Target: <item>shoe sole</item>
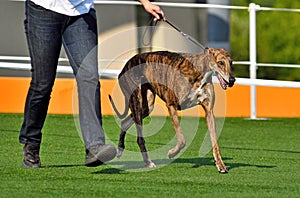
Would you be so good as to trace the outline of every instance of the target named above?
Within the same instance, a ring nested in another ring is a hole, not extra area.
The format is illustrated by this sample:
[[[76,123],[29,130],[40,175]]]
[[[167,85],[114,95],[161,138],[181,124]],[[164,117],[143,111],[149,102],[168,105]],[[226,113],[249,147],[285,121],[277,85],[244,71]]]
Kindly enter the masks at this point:
[[[116,148],[113,146],[106,146],[108,147],[104,148],[92,158],[88,159],[86,159],[85,166],[92,167],[94,167],[102,165],[102,164],[115,158],[117,151],[116,153]]]
[[[93,159],[95,158],[91,159],[87,161],[86,160],[85,166],[90,167],[95,167],[99,166],[103,164],[104,163],[100,161],[96,158],[97,159]]]

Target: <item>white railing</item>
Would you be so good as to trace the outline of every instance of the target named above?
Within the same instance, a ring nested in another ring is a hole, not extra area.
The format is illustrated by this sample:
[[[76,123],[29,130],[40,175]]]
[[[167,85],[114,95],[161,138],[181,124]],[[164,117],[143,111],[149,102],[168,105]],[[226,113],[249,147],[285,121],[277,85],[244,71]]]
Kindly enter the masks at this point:
[[[300,65],[290,64],[257,63],[257,57],[256,34],[256,13],[259,11],[272,11],[295,12],[300,12],[300,9],[274,8],[266,7],[262,7],[254,3],[250,3],[248,7],[246,6],[235,6],[225,5],[207,4],[185,3],[154,2],[154,4],[164,7],[196,8],[208,8],[227,9],[244,10],[248,10],[249,14],[249,61],[234,61],[233,64],[245,65],[249,65],[250,79],[241,78],[237,78],[236,84],[246,85],[250,85],[250,103],[251,101],[250,118],[252,119],[256,119],[256,86],[266,86],[285,87],[300,88],[300,82],[271,80],[257,79],[256,78],[257,67],[263,66],[264,67],[278,67],[299,68],[300,70]],[[14,63],[17,61],[29,61],[29,57],[0,56],[0,61],[6,60],[4,62],[0,62],[0,68],[19,69],[30,69],[30,63]],[[120,5],[142,5],[137,1],[95,1],[95,4]],[[115,78],[119,73],[119,70],[100,70],[101,76],[103,76]],[[67,73],[72,73],[71,67],[62,66],[58,66],[58,72]],[[106,60],[102,59],[98,62],[126,62],[126,60]],[[67,59],[61,59],[58,61],[67,61]],[[26,1],[24,0],[11,0],[14,1]],[[13,62],[7,62],[7,61],[11,60]]]
[[[250,49],[249,53],[250,77],[251,80],[255,80],[257,78],[256,74],[257,66],[286,66],[288,65],[270,64],[271,63],[265,64],[261,63],[257,63],[257,48],[256,43],[257,45],[256,38],[256,12],[259,11],[283,11],[296,12],[300,12],[300,9],[296,9],[276,8],[271,8],[261,7],[258,5],[250,2],[248,12],[249,10],[249,45]],[[250,109],[250,117],[251,119],[255,119],[257,118],[256,111],[257,108],[256,103],[256,84],[252,83],[251,85],[250,83]],[[299,68],[299,65],[289,65],[289,67],[292,67]]]

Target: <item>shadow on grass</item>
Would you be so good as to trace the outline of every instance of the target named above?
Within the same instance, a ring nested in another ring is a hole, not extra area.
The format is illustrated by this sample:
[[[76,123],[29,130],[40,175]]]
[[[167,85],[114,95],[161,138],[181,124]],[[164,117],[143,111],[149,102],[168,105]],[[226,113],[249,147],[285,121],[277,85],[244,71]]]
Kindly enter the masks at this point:
[[[107,166],[104,163],[104,165],[96,167],[96,168],[100,167],[102,168],[103,166],[103,169],[95,172],[92,172],[92,174],[118,174],[125,173],[125,171],[123,170],[114,168]],[[88,170],[88,166],[87,168],[84,164],[69,164],[67,165],[50,165],[42,166],[41,168],[47,169],[50,168],[48,169],[55,168],[64,168],[81,167],[86,167]]]
[[[67,164],[63,165],[50,165],[42,166],[42,168],[64,168],[77,167],[84,166],[84,164]]]
[[[105,169],[91,173],[94,174],[116,174],[125,173],[126,171],[133,172],[140,172],[154,170],[156,169],[146,168],[144,167],[144,163],[141,161],[113,161],[107,165],[112,167],[111,168]],[[179,164],[191,164],[191,168],[197,168],[205,166],[215,166],[213,158],[178,158],[173,161],[168,159],[152,160],[156,164],[158,168],[166,166],[170,164],[170,165]],[[241,163],[231,163],[227,161],[232,160],[232,158],[223,158],[227,167],[229,170],[242,167],[246,167],[267,168],[274,168],[277,166],[260,165]]]
[[[99,170],[101,171],[92,172],[92,174],[120,174],[125,173],[125,171],[120,169],[114,168],[106,168],[108,169]]]
[[[198,168],[202,166],[215,166],[213,158],[178,158],[172,163],[185,163],[194,164],[193,167],[194,168]],[[231,158],[223,158],[223,160],[226,165],[228,169],[228,170],[236,168],[244,167],[248,167],[265,168],[275,168],[276,166],[260,165],[241,163],[231,163],[226,161],[231,160],[233,159]]]

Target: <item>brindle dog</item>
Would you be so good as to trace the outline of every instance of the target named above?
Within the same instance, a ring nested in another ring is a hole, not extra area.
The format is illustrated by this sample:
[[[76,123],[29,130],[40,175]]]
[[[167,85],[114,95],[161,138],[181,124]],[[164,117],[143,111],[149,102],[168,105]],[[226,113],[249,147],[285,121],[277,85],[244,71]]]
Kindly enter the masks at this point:
[[[197,105],[201,105],[205,111],[207,126],[210,133],[211,141],[213,148],[213,152],[215,163],[220,173],[228,173],[227,169],[222,160],[217,140],[215,121],[213,110],[215,98],[212,76],[214,73],[218,78],[221,86],[225,91],[227,86],[232,87],[235,81],[231,68],[232,62],[231,57],[225,49],[220,49],[206,48],[202,54],[175,53],[166,51],[161,51],[145,53],[134,56],[128,61],[118,77],[120,87],[125,97],[125,112],[122,114],[119,113],[110,95],[109,97],[114,110],[122,120],[117,157],[121,156],[125,147],[124,140],[127,131],[135,122],[137,130],[137,141],[145,163],[146,167],[156,167],[148,156],[142,132],[142,119],[149,115],[153,109],[156,95],[157,95],[166,103],[177,137],[177,146],[168,151],[168,157],[172,158],[178,154],[184,147],[186,142],[181,129],[178,118],[178,110],[183,110]],[[127,116],[130,107],[131,115]]]

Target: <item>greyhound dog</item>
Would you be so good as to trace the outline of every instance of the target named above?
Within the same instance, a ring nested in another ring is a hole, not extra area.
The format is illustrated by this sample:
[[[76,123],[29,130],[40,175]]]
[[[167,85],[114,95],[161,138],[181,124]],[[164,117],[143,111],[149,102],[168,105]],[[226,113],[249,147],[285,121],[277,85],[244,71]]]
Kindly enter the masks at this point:
[[[156,95],[158,95],[166,104],[173,125],[176,133],[177,141],[177,145],[168,152],[168,158],[174,158],[186,144],[178,118],[178,110],[182,110],[190,108],[197,105],[201,105],[205,112],[207,125],[210,135],[215,163],[220,173],[227,173],[228,171],[222,160],[217,140],[216,131],[215,120],[213,111],[215,96],[212,80],[212,74],[216,75],[222,88],[226,90],[227,86],[232,87],[235,81],[231,68],[232,62],[231,57],[227,51],[222,48],[217,50],[212,48],[206,48],[201,54],[177,53],[165,51],[150,52],[136,55],[129,60],[124,67],[118,77],[120,87],[125,97],[125,110],[123,114],[119,113],[110,95],[109,97],[113,108],[119,118],[122,119],[121,126],[121,130],[119,140],[117,157],[121,157],[125,147],[124,142],[126,131],[135,123],[138,134],[137,141],[146,166],[151,168],[156,167],[148,155],[142,131],[142,120],[151,113],[153,109]],[[131,114],[127,115],[130,108]]]

